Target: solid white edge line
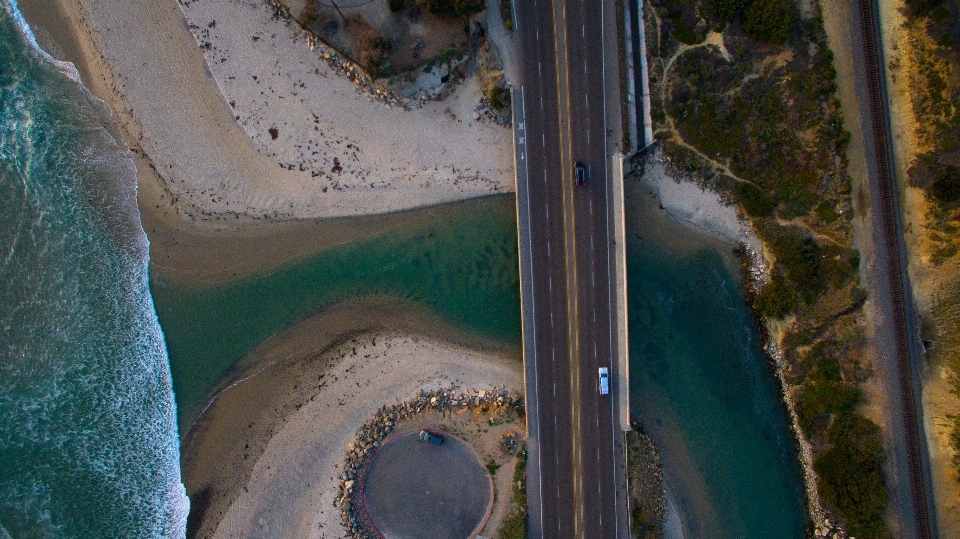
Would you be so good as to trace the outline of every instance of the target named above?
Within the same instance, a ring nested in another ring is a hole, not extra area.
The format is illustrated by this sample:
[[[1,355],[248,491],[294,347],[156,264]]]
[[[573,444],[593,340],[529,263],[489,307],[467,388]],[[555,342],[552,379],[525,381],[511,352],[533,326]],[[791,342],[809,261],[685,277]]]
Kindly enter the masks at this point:
[[[534,389],[536,402],[537,444],[538,480],[539,497],[540,529],[543,530],[544,521],[542,484],[541,423],[538,392],[539,388],[536,352],[536,337],[535,292],[532,282],[530,295],[531,307],[532,332],[534,339],[534,344],[532,348],[533,356]],[[531,215],[530,202],[529,156],[524,160],[525,174],[526,197],[528,216],[528,246],[530,254],[530,274],[532,279],[534,272],[532,242],[532,225],[529,216]],[[526,133],[525,98],[524,86],[521,85],[520,89],[524,123]]]

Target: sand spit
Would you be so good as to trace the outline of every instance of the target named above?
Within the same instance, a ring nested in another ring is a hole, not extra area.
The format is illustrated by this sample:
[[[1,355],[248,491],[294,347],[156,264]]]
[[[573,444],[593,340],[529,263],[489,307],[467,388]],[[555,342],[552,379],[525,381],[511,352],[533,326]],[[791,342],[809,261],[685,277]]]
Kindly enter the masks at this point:
[[[333,505],[339,491],[344,455],[357,430],[382,407],[413,400],[419,392],[439,389],[476,390],[504,386],[513,393],[523,388],[519,351],[476,340],[407,303],[385,300],[361,300],[341,305],[298,324],[267,341],[240,362],[233,377],[224,383],[214,401],[184,435],[181,452],[184,480],[193,504],[189,532],[214,537],[344,537],[340,510]]]
[[[75,31],[73,36],[52,36],[58,41],[74,38],[85,84],[111,105],[141,168],[151,168],[160,184],[158,198],[175,205],[179,213],[221,227],[265,220],[271,221],[383,213],[512,190],[512,156],[508,130],[494,124],[473,121],[472,113],[480,99],[479,85],[466,80],[447,100],[411,112],[368,101],[348,78],[336,74],[318,52],[312,50],[293,25],[273,19],[269,6],[259,1],[184,2],[182,6],[171,0],[48,0]]]
[[[506,384],[517,389],[523,384],[519,363],[495,362],[478,354],[464,351],[427,339],[388,334],[357,337],[331,352],[332,359],[337,362],[328,372],[316,396],[288,418],[271,437],[263,454],[255,465],[252,474],[218,526],[215,537],[340,537],[344,535],[339,512],[333,505],[338,490],[343,454],[357,428],[379,407],[414,398],[418,390],[447,387],[492,389],[494,385]]]

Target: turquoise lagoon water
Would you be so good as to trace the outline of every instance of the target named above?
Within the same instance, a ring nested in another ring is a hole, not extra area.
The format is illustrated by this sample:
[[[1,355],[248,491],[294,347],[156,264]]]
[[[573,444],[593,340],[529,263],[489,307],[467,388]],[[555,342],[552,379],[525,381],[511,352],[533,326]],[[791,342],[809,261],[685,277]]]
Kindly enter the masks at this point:
[[[678,499],[687,499],[679,508],[689,538],[803,538],[806,518],[804,493],[793,441],[773,378],[770,374],[747,306],[737,264],[728,245],[707,239],[670,221],[649,197],[636,191],[627,199],[627,205],[644,213],[628,224],[628,287],[632,415],[641,419],[663,453],[665,475]]]
[[[70,75],[71,66],[58,64],[38,50],[11,0],[0,0],[0,306],[0,538],[123,538],[183,537],[189,504],[181,481],[173,396],[164,344],[147,285],[147,244],[136,210],[134,164],[104,127],[106,118]]]
[[[509,343],[521,342],[516,220],[513,196],[498,196],[461,204],[462,212],[453,212],[430,226],[386,233],[371,239],[352,242],[291,263],[272,272],[224,285],[198,289],[171,282],[153,281],[152,290],[161,324],[165,331],[181,425],[192,417],[235,362],[270,336],[338,302],[362,296],[378,296],[405,299],[421,303],[450,322],[480,336]]]

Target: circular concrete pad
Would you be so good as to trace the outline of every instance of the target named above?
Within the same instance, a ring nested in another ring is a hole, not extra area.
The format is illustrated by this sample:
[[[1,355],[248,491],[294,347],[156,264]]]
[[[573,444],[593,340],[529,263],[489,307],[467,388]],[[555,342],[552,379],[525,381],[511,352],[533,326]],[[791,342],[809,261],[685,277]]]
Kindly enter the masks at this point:
[[[467,539],[475,536],[488,517],[492,506],[492,479],[474,451],[464,441],[443,432],[444,443],[439,445],[420,440],[418,430],[398,436],[380,448],[365,476],[363,491],[363,500],[369,519],[386,539]]]

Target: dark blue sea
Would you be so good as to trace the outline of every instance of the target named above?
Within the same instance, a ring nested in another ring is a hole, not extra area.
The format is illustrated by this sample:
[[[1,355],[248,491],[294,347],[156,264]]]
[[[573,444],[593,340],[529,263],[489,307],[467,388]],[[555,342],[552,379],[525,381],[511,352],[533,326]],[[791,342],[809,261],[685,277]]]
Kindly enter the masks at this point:
[[[137,211],[135,168],[124,147],[106,130],[109,120],[105,107],[82,87],[72,65],[58,62],[39,50],[12,0],[0,0],[0,245],[0,538],[124,538],[183,537],[189,504],[180,477],[178,438],[170,373],[164,342],[148,287],[148,246]]]

